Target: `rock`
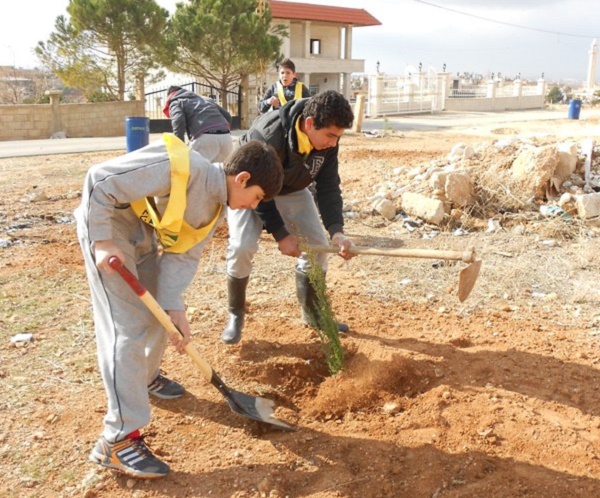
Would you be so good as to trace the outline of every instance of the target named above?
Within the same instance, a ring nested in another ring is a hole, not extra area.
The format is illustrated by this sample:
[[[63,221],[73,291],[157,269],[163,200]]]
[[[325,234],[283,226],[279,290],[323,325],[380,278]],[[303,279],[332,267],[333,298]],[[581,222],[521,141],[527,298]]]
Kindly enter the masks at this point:
[[[49,199],[45,192],[41,189],[36,187],[26,196],[27,200],[31,202],[46,201]]]
[[[383,413],[390,415],[394,415],[398,413],[402,410],[401,406],[397,403],[393,402],[386,402],[382,408]]]
[[[565,193],[563,194],[562,194],[558,202],[559,207],[563,208],[564,210],[564,206],[570,203],[574,200],[572,195],[569,193]]]
[[[431,188],[435,190],[440,189],[444,190],[446,181],[447,173],[443,171],[439,171],[433,173],[430,179],[430,184]]]
[[[550,181],[551,188],[553,188],[555,193],[558,193],[564,183],[576,170],[578,156],[577,155],[577,147],[575,143],[567,142],[568,143],[557,144],[558,158],[558,162]]]
[[[523,150],[516,158],[511,167],[512,183],[511,187],[516,192],[527,198],[534,197],[540,199],[545,198],[550,182],[552,176],[558,163],[558,152],[555,146],[547,146]]]
[[[377,199],[373,204],[373,209],[389,220],[393,220],[396,214],[396,210],[394,204],[390,200],[386,199]]]
[[[600,193],[591,193],[577,196],[576,201],[577,210],[578,216],[584,219],[592,218],[600,215]]]
[[[464,207],[472,204],[474,200],[473,191],[473,184],[469,175],[468,172],[459,170],[450,173],[446,176],[445,187],[446,198],[454,205],[460,207]]]
[[[402,209],[408,214],[422,219],[432,224],[439,225],[443,219],[445,214],[444,203],[438,199],[433,199],[423,195],[411,192],[406,192],[402,197]]]
[[[27,343],[33,341],[33,334],[31,333],[20,333],[11,337],[10,342],[13,343]]]
[[[468,159],[474,156],[475,152],[472,147],[463,143],[458,143],[453,146],[447,160],[452,163],[459,161],[463,159]]]
[[[422,168],[420,167],[416,167],[407,172],[406,177],[410,180],[414,179],[417,175],[421,174],[422,170]]]

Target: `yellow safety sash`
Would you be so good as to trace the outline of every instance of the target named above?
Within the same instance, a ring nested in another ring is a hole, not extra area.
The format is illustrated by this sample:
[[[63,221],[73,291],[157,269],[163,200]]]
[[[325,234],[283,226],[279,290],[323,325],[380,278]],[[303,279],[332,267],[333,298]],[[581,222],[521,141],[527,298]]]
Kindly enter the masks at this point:
[[[284,93],[284,88],[280,81],[277,81],[277,88],[278,98],[282,106],[287,103]],[[295,88],[294,100],[302,98],[302,92],[303,84],[297,81]]]
[[[169,199],[164,215],[160,218],[155,206],[154,200],[148,197],[132,202],[131,206],[136,215],[144,222],[154,228],[165,252],[184,253],[205,239],[212,229],[219,218],[222,207],[220,203],[216,215],[208,225],[195,229],[183,219],[187,203],[187,185],[190,173],[189,150],[182,140],[172,134],[164,133],[163,138],[169,155],[171,176],[171,186]]]

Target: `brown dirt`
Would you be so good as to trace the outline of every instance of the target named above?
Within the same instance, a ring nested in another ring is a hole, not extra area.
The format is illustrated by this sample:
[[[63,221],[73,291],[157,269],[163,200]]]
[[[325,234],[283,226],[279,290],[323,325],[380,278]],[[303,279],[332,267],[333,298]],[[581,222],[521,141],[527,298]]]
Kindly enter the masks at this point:
[[[551,244],[547,220],[523,215],[520,236],[507,229],[496,233],[474,232],[459,238],[448,231],[430,239],[432,226],[411,232],[374,214],[346,222],[349,235],[366,245],[461,249],[473,244],[485,263],[470,299],[461,304],[455,296],[461,264],[434,265],[428,260],[360,256],[347,263],[332,256],[328,282],[336,316],[350,325],[352,332],[341,340],[346,354],[346,370],[330,378],[318,337],[300,322],[293,281],[293,260],[278,255],[275,244],[264,236],[249,287],[250,311],[242,345],[228,348],[218,340],[225,318],[225,226],[206,252],[187,298],[196,347],[232,389],[276,400],[279,416],[299,427],[294,433],[280,432],[232,413],[220,393],[206,383],[190,359],[169,349],[163,366],[168,375],[183,382],[188,392],[181,400],[154,402],[152,423],[146,429],[150,446],[173,467],[170,476],[156,481],[132,480],[86,462],[101,429],[105,400],[97,369],[92,319],[87,287],[72,218],[87,167],[117,153],[93,153],[0,160],[0,239],[13,241],[0,251],[0,496],[29,497],[333,497],[591,497],[600,495],[600,360],[597,324],[599,252],[594,227],[583,227],[575,237],[561,238],[563,226],[553,227]],[[447,132],[412,132],[375,139],[352,136],[343,138],[342,171],[345,199],[366,199],[396,166],[421,164],[447,156],[454,143],[493,140],[492,135],[459,135]],[[15,347],[9,339],[22,331],[34,334],[34,342]],[[580,123],[564,122],[560,127],[577,125],[577,136],[586,134]],[[48,198],[31,200],[37,186]],[[520,126],[509,122],[497,138]]]

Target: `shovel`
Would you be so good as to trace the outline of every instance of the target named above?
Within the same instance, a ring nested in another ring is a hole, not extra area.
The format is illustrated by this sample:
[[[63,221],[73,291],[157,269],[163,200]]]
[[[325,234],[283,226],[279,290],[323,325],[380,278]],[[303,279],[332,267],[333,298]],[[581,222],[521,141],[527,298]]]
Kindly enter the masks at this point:
[[[284,430],[294,430],[295,428],[274,417],[274,401],[263,398],[251,396],[234,390],[228,387],[205,360],[201,357],[199,351],[189,342],[184,349],[199,368],[204,378],[217,388],[227,401],[232,411],[248,418],[269,424]],[[170,335],[180,337],[181,333],[152,295],[145,289],[139,281],[122,263],[117,257],[113,256],[109,260],[109,264],[123,279],[131,288],[157,319]]]
[[[471,292],[474,286],[479,274],[482,262],[481,260],[476,260],[476,255],[473,248],[463,251],[420,249],[378,248],[351,245],[350,250],[351,254],[390,256],[396,257],[456,260],[471,263],[465,268],[460,271],[459,278],[458,297],[460,302],[464,302]],[[336,246],[314,245],[307,245],[308,249],[318,252],[334,253],[338,253],[340,249]]]

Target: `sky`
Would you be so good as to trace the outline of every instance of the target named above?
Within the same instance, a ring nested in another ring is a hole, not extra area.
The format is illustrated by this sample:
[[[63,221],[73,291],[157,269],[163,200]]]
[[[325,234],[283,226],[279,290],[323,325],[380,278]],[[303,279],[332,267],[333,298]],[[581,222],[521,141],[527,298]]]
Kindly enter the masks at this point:
[[[512,77],[519,75],[528,79],[539,79],[543,73],[547,81],[585,81],[588,69],[589,51],[594,38],[600,39],[600,0],[362,0],[303,0],[308,3],[354,8],[363,8],[380,21],[383,25],[371,27],[353,28],[353,59],[365,59],[365,72],[374,74],[378,61],[380,72],[397,76],[413,70],[421,63],[423,69],[442,71],[444,64],[447,72],[458,73],[501,74]],[[0,64],[28,68],[34,67],[39,64],[32,51],[39,41],[46,41],[53,30],[56,16],[65,15],[69,0],[18,0],[10,4],[10,15],[0,16]],[[178,0],[157,0],[157,3],[172,13]],[[600,81],[597,73],[594,80]]]

